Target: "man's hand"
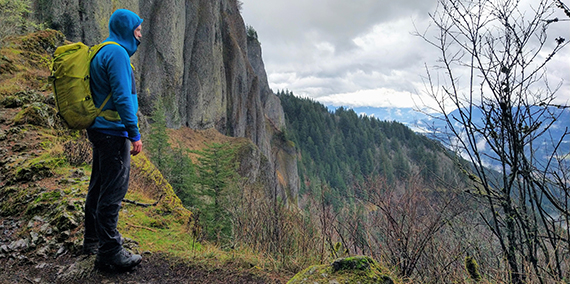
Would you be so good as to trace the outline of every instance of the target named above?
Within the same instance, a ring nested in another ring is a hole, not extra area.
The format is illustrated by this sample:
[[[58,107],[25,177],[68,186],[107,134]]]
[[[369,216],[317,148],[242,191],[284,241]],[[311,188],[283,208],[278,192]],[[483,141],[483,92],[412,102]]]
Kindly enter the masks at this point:
[[[138,154],[142,151],[142,142],[141,140],[137,140],[139,141],[132,142],[132,148],[130,152],[130,154],[134,156]]]

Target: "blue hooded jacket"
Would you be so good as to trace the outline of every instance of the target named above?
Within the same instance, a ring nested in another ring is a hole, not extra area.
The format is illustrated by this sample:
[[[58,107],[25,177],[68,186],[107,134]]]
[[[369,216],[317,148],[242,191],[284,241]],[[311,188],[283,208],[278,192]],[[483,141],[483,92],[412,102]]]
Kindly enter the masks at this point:
[[[134,30],[144,21],[136,14],[126,9],[118,9],[112,15],[109,22],[109,37],[103,42],[112,41],[117,43],[121,46],[112,44],[104,46],[91,61],[90,70],[91,79],[90,84],[95,105],[99,107],[111,92],[112,96],[103,109],[117,110],[121,119],[117,122],[109,121],[102,117],[97,117],[94,123],[89,128],[109,135],[127,137],[134,142],[140,140],[137,115],[138,103],[133,70],[129,59],[136,51],[139,43],[134,34]]]

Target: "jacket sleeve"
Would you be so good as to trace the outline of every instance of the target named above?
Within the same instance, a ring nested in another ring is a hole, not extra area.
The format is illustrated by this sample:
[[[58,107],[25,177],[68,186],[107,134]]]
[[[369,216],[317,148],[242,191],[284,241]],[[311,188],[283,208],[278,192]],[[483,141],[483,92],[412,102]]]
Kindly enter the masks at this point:
[[[133,71],[130,63],[130,59],[126,51],[122,47],[116,46],[109,46],[113,48],[107,62],[107,67],[113,103],[121,119],[121,123],[125,126],[127,132],[130,140],[135,141],[141,140],[138,126],[138,119],[136,114],[138,110],[138,104],[137,95],[134,87],[134,80]]]

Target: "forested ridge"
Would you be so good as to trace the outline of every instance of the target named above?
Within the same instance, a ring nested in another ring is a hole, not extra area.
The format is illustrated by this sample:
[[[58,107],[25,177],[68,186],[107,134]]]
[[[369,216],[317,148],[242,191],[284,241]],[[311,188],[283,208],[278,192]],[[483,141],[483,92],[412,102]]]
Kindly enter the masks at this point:
[[[373,117],[357,114],[351,109],[341,107],[331,112],[323,105],[311,99],[297,97],[290,91],[281,91],[277,94],[280,99],[285,113],[287,125],[286,137],[295,143],[299,153],[299,169],[302,182],[301,191],[307,191],[312,181],[318,180],[343,193],[368,178],[377,177],[383,178],[391,185],[395,185],[413,176],[419,177],[424,185],[431,187],[441,180],[455,181],[447,186],[456,186],[464,183],[456,164],[456,159],[441,144],[413,131],[402,123],[391,121],[382,121]]]

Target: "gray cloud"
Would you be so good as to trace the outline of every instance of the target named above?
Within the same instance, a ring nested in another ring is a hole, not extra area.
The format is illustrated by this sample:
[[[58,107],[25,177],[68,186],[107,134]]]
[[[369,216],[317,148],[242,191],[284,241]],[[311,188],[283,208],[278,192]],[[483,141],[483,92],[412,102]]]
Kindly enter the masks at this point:
[[[356,1],[336,0],[292,0],[288,1],[278,0],[243,0],[243,12],[246,22],[253,24],[256,29],[263,33],[262,39],[275,37],[291,39],[295,38],[309,40],[321,40],[336,43],[348,43],[353,38],[360,34],[367,32],[375,24],[392,21],[403,16],[407,16],[415,12],[423,12],[431,10],[436,1],[410,0],[397,1],[375,0],[360,0]]]
[[[410,106],[410,97],[422,92],[422,78],[425,74],[424,64],[435,65],[439,55],[436,50],[420,38],[412,34],[416,28],[421,31],[429,26],[428,14],[435,9],[436,0],[405,0],[401,1],[371,0],[348,1],[344,0],[242,0],[243,4],[242,14],[245,22],[256,29],[263,49],[263,56],[271,88],[292,90],[295,94],[338,103],[343,103],[356,105],[377,104],[371,106]],[[554,71],[552,84],[565,80],[565,85],[561,89],[562,99],[570,99],[568,67],[568,52],[561,54],[562,63],[552,64],[551,68],[564,71]]]

